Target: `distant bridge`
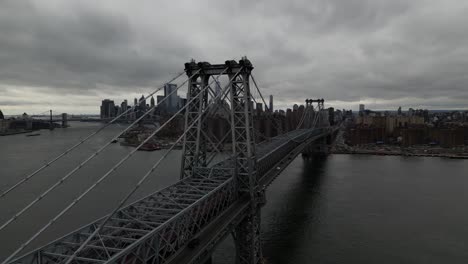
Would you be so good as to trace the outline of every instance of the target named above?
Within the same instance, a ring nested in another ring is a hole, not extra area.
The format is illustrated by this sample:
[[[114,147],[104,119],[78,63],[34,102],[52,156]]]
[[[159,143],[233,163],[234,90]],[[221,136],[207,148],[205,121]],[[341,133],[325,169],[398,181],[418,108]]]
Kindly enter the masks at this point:
[[[246,57],[239,61],[227,61],[223,64],[197,63],[193,61],[185,64],[185,72],[188,77],[188,98],[185,108],[185,130],[179,140],[183,140],[182,161],[178,182],[154,193],[129,205],[123,206],[127,200],[159,165],[169,152],[163,156],[129,193],[112,213],[69,234],[20,257],[16,256],[38,235],[87,194],[92,186],[20,247],[3,263],[23,263],[34,264],[59,263],[204,263],[210,260],[213,250],[227,235],[232,234],[236,245],[238,263],[263,263],[262,248],[260,237],[261,206],[266,202],[265,191],[269,185],[288,165],[298,155],[325,155],[338,130],[336,126],[330,126],[323,107],[323,100],[306,100],[306,107],[296,129],[262,142],[255,142],[255,131],[253,122],[253,91],[250,79],[258,90],[258,99],[263,99],[252,74],[253,66]],[[227,113],[230,129],[223,138],[219,140],[209,135],[205,118],[214,112],[213,108],[220,108]],[[216,81],[222,76],[228,76],[228,83],[221,92],[215,92],[211,87],[210,77]],[[217,152],[218,148],[228,142],[232,148],[228,154]],[[121,164],[117,163],[96,184],[109,175]],[[151,137],[166,124],[162,124]]]

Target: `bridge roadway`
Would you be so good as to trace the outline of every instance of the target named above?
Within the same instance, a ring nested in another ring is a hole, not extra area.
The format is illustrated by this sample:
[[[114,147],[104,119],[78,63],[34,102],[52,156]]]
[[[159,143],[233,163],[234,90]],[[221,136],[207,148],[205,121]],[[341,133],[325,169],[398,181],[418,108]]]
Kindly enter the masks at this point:
[[[201,262],[209,258],[213,249],[238,223],[249,204],[249,197],[240,197],[235,186],[232,162],[228,159],[208,168],[198,168],[193,175],[122,208],[105,225],[83,250],[77,254],[72,263],[186,263]],[[303,129],[292,131],[256,145],[257,165],[257,175],[260,191],[264,190],[301,151],[308,144],[331,133],[331,128]],[[64,263],[96,229],[106,216],[15,260],[10,263],[47,264],[45,263]]]

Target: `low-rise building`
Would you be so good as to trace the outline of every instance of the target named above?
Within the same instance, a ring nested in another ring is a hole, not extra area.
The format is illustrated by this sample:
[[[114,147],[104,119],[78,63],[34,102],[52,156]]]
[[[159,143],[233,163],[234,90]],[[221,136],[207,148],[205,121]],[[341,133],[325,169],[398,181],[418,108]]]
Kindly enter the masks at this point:
[[[8,131],[10,128],[11,121],[9,120],[1,119],[0,122],[0,133],[4,133]]]

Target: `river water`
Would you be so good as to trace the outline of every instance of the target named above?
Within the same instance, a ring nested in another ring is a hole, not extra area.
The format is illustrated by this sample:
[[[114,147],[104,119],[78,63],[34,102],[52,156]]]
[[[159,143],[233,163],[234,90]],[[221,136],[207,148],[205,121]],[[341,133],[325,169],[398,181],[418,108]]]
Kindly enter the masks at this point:
[[[468,257],[468,161],[435,158],[376,156],[331,155],[324,159],[310,159],[296,158],[268,189],[266,206],[262,209],[262,236],[265,260],[270,263],[467,263]],[[113,144],[94,160],[7,228],[0,232],[0,260],[4,258],[55,215],[75,197],[132,149]],[[69,129],[42,130],[40,136],[30,137],[23,135],[0,137],[0,190],[3,190],[98,128],[99,124],[87,123],[73,123]],[[138,152],[127,163],[35,241],[32,248],[61,236],[109,212],[126,192],[150,166],[160,158],[163,152]],[[0,223],[4,222],[16,212],[102,145],[124,127],[116,124],[106,130],[55,165],[34,177],[26,184],[0,200]],[[175,151],[143,187],[134,200],[176,181],[180,165],[180,151]],[[233,263],[235,253],[232,238],[227,239],[219,245],[213,257],[214,263]]]

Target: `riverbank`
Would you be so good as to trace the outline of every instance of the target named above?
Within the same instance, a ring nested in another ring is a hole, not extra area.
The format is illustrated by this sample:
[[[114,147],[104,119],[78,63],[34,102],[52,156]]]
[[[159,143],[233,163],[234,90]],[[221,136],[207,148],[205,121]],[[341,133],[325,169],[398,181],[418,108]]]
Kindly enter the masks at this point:
[[[18,131],[9,131],[0,133],[0,136],[5,136],[14,135],[28,133],[32,132],[34,130],[20,130]]]
[[[461,146],[454,148],[444,148],[436,146],[422,145],[412,146],[408,147],[404,147],[393,145],[371,144],[352,146],[340,144],[332,148],[332,154],[345,154],[368,155],[393,156],[425,157],[438,157],[454,159],[468,159],[468,146]]]
[[[455,159],[468,159],[468,153],[465,153],[461,155],[457,155],[445,153],[440,153],[436,154],[432,153],[410,153],[404,152],[382,151],[360,150],[354,150],[350,151],[332,151],[333,154],[346,154],[365,155],[369,155],[390,156],[398,156],[419,157],[437,157]]]

